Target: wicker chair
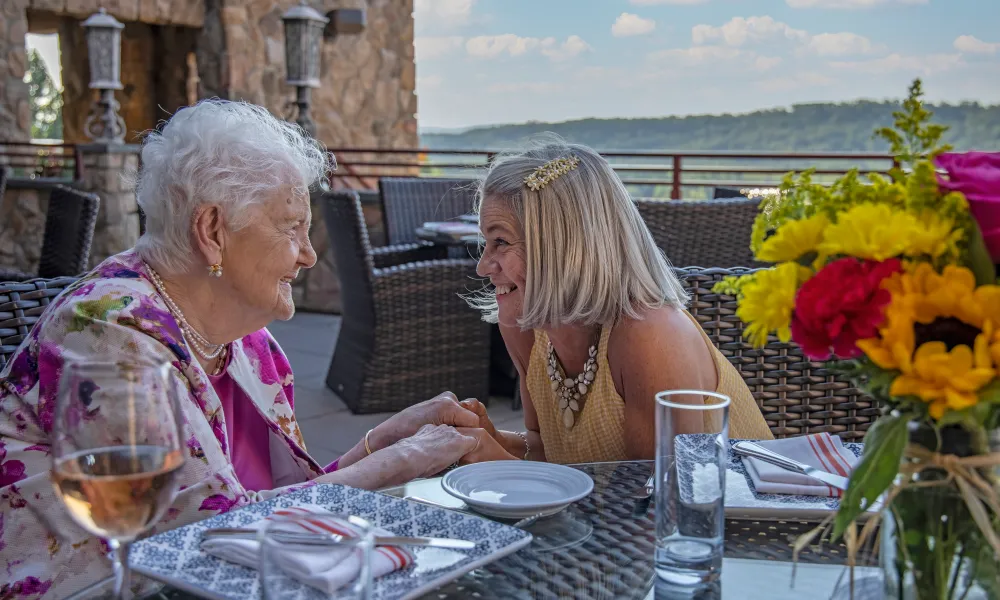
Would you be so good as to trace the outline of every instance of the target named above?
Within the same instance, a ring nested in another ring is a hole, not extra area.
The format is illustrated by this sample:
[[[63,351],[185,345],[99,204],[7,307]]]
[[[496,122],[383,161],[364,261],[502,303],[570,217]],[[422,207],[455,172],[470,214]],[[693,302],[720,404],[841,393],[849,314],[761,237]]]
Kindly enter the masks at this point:
[[[0,281],[24,281],[34,278],[52,278],[66,276],[75,276],[87,271],[89,256],[99,209],[100,200],[97,195],[62,186],[52,188],[46,216],[44,235],[38,272],[34,274],[15,271],[0,270]]]
[[[490,326],[459,297],[459,293],[472,288],[475,269],[475,261],[457,259],[390,264],[390,258],[406,258],[407,254],[373,256],[358,196],[354,191],[324,192],[322,207],[341,283],[342,307],[342,324],[326,382],[355,413],[397,411],[448,390],[462,397],[487,398],[489,386]]]
[[[744,267],[759,266],[749,248],[751,229],[758,210],[758,201],[744,198],[698,201],[637,199],[636,204],[657,245],[661,248],[673,265],[679,267],[695,266],[706,267]]]
[[[388,246],[419,242],[414,231],[427,221],[445,221],[472,212],[475,198],[475,183],[471,180],[416,178],[380,178],[379,188],[382,199]]]
[[[753,349],[742,337],[744,324],[735,314],[737,305],[734,297],[712,293],[712,287],[726,275],[749,273],[752,269],[685,268],[675,270],[691,295],[689,311],[699,322],[713,342],[740,372],[753,394],[775,437],[787,437],[825,432],[838,435],[846,441],[861,441],[868,427],[880,413],[875,401],[850,384],[847,380],[834,375],[820,363],[808,361],[794,342],[784,343],[772,338],[762,350]]]
[[[78,278],[71,277],[60,277],[52,279],[37,279],[21,282],[0,282],[0,373],[4,370],[9,359],[30,331],[50,302]]]

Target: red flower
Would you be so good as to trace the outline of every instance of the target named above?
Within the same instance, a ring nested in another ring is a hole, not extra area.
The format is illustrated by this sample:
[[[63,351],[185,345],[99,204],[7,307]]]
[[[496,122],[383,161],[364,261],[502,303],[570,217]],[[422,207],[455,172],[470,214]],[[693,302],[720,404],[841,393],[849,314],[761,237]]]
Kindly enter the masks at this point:
[[[881,288],[881,281],[902,269],[899,259],[892,259],[882,262],[867,260],[863,261],[848,257],[830,263],[802,285],[797,293],[791,328],[793,341],[799,344],[808,358],[815,360],[826,360],[832,355],[841,358],[854,358],[862,353],[856,345],[857,340],[875,336],[884,319],[884,309],[891,299],[890,292]]]

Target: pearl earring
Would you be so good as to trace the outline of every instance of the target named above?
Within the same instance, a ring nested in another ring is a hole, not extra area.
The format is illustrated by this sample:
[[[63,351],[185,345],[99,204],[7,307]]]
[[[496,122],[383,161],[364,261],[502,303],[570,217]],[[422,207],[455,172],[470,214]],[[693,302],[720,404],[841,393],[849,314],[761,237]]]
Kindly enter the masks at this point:
[[[208,267],[209,275],[216,277],[221,277],[223,273],[223,268],[221,264],[216,263],[211,265]]]

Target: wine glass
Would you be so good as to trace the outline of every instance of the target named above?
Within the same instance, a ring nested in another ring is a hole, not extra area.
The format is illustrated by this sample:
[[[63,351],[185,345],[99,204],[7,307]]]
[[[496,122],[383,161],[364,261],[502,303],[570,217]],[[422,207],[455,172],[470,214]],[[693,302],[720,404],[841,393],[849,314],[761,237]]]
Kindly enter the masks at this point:
[[[116,598],[125,598],[129,585],[128,544],[156,523],[172,502],[184,460],[179,403],[181,392],[179,379],[170,375],[170,365],[135,362],[66,364],[61,377],[53,424],[51,476],[57,493],[73,520],[92,534],[106,539],[112,551]]]

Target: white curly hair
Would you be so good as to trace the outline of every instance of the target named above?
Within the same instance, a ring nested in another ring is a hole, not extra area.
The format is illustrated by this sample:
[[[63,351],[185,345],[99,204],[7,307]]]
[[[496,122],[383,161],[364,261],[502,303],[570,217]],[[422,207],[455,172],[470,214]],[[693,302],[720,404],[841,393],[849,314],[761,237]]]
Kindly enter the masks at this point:
[[[205,204],[215,204],[221,207],[225,224],[232,232],[247,226],[251,213],[245,208],[266,198],[269,192],[280,186],[291,185],[303,193],[326,176],[333,166],[330,154],[298,126],[275,118],[265,108],[247,103],[212,99],[181,109],[158,131],[149,132],[143,141],[140,170],[132,176],[138,204],[146,216],[146,231],[134,246],[141,257],[175,273],[191,268],[193,256],[192,216],[196,208]]]

